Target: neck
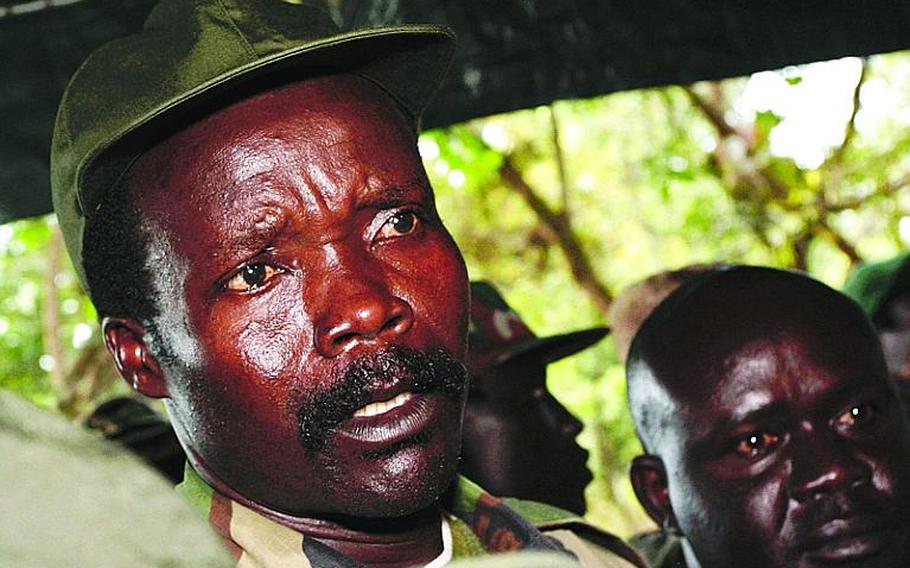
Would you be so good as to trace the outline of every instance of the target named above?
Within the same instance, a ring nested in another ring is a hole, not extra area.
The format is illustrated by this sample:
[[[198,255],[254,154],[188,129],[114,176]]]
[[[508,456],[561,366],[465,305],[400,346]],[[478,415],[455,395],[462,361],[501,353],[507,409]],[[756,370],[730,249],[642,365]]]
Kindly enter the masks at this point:
[[[404,517],[371,519],[337,515],[323,516],[319,518],[295,516],[272,510],[256,503],[246,502],[246,506],[274,521],[317,540],[339,552],[367,566],[384,568],[411,567],[428,563],[442,552],[441,521],[443,515],[437,505]]]
[[[316,540],[368,567],[397,568],[411,567],[426,564],[441,554],[443,549],[441,532],[442,510],[438,502],[422,510],[405,516],[390,518],[368,518],[331,514],[315,516],[299,516],[279,511],[244,497],[223,483],[199,460],[193,460],[194,455],[190,454],[194,469],[216,491],[271,520]]]
[[[390,519],[337,518],[314,520],[296,518],[292,527],[367,566],[388,568],[405,567],[426,564],[439,555],[443,549],[441,533],[441,512],[436,506],[405,517]]]

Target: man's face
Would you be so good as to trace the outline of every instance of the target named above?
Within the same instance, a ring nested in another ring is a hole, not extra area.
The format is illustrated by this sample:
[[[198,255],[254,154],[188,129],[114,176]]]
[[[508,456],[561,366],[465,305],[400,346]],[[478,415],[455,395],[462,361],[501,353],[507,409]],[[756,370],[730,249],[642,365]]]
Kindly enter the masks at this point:
[[[668,478],[670,501],[680,528],[703,567],[893,567],[910,565],[910,456],[906,423],[873,338],[847,327],[819,339],[806,326],[789,329],[784,322],[778,335],[750,338],[729,349],[695,352],[685,368],[692,378],[689,388],[674,394],[677,407],[660,448]]]
[[[151,240],[149,259],[161,315],[155,322],[166,356],[161,362],[167,381],[171,416],[194,465],[215,487],[289,514],[401,515],[429,505],[452,481],[459,450],[465,383],[463,367],[466,328],[467,278],[461,255],[438,217],[413,134],[390,98],[364,79],[333,77],[298,83],[232,104],[155,147],[135,165],[131,181],[139,185],[138,210]]]
[[[462,472],[496,494],[536,500],[556,505],[581,514],[585,509],[584,490],[592,478],[586,464],[588,453],[578,445],[575,439],[582,427],[581,423],[550,394],[546,387],[546,364],[537,358],[527,357],[488,368],[472,379],[474,383],[465,414]]]

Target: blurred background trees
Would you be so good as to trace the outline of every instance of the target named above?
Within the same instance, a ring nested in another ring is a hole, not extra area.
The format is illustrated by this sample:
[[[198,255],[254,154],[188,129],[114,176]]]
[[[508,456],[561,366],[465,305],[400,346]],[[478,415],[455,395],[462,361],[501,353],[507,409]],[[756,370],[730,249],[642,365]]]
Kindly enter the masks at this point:
[[[910,241],[910,54],[896,53],[861,60],[852,58],[756,74],[748,78],[614,94],[592,99],[568,101],[425,132],[419,146],[437,193],[440,212],[464,252],[472,278],[493,281],[539,336],[608,323],[607,310],[620,289],[657,271],[697,262],[725,261],[801,268],[838,288],[854,263],[894,255]],[[104,352],[94,312],[74,278],[52,216],[0,225],[0,385],[79,421],[101,400],[127,392]],[[609,339],[594,348],[550,367],[550,389],[586,423],[580,442],[593,453],[589,465],[597,477],[588,489],[589,519],[625,535],[646,524],[626,480],[627,465],[638,448],[625,404],[623,373]]]

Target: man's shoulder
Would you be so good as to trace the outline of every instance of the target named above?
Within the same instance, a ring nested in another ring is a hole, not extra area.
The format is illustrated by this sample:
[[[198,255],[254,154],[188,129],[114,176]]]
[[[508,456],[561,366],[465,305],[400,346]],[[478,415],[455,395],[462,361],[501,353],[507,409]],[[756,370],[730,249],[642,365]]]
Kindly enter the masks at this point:
[[[644,563],[636,552],[620,538],[589,523],[576,514],[548,504],[532,501],[513,498],[503,498],[503,503],[514,510],[544,534],[559,541],[566,549],[575,554],[583,567],[645,567]]]
[[[617,537],[586,522],[575,514],[547,504],[519,499],[494,497],[466,478],[459,476],[454,492],[449,495],[448,504],[451,513],[467,524],[479,539],[487,553],[498,553],[521,549],[544,549],[572,552],[584,568],[633,568],[646,566],[634,550]]]
[[[647,561],[648,565],[657,568],[687,568],[682,549],[680,538],[658,531],[651,531],[633,536],[629,541],[632,547]]]

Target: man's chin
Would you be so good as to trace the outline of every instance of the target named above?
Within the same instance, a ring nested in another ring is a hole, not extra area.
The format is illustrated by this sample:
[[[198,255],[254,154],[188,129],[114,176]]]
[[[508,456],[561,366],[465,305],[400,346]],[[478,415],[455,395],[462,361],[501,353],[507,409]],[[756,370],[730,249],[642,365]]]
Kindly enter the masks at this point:
[[[351,506],[346,507],[346,514],[369,518],[387,518],[407,516],[426,509],[437,503],[440,497],[452,484],[456,477],[457,455],[457,445],[454,451],[430,452],[423,441],[417,441],[413,444],[398,448],[392,453],[371,458],[348,486]]]
[[[388,414],[402,413],[394,420],[355,422],[353,426],[339,428],[329,440],[327,451],[322,456],[321,469],[329,473],[339,512],[346,515],[373,518],[386,518],[407,516],[432,506],[454,481],[461,448],[461,407],[458,402],[438,395],[416,395],[413,405],[407,405]]]
[[[910,536],[907,531],[895,527],[878,532],[847,537],[827,543],[805,554],[799,566],[805,566],[813,568],[888,568],[910,566]]]

